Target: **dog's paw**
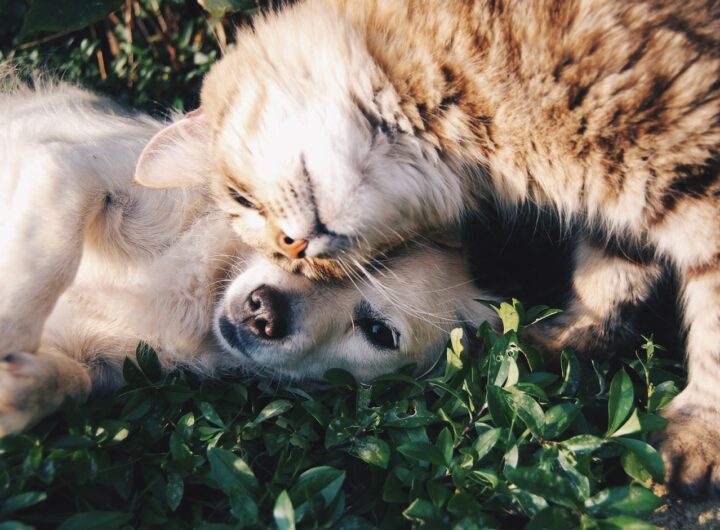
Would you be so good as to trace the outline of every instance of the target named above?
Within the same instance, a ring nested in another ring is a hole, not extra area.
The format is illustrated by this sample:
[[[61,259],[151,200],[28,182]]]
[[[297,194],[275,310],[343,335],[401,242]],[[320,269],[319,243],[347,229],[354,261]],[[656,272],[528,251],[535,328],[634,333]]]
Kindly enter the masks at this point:
[[[675,408],[671,406],[663,414],[669,422],[665,430],[657,436],[657,444],[665,464],[665,482],[672,493],[679,496],[692,499],[708,498],[720,496],[720,416],[713,418],[713,414],[692,413],[687,407]]]
[[[21,431],[36,419],[42,410],[43,397],[43,383],[45,373],[37,355],[25,352],[17,352],[0,356],[0,436]]]

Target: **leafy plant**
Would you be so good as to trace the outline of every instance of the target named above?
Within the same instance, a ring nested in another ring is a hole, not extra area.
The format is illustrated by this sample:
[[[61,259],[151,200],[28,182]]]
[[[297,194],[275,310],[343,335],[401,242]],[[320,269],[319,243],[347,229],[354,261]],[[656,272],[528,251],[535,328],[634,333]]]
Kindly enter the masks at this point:
[[[553,313],[545,308],[525,309],[515,300],[494,306],[504,322],[505,334],[495,334],[486,323],[478,329],[481,351],[468,351],[460,329],[453,330],[441,371],[417,380],[410,367],[377,378],[370,385],[358,384],[347,371],[329,370],[326,386],[312,390],[278,386],[264,380],[232,379],[221,382],[196,382],[180,372],[162,380],[154,351],[141,343],[134,362],[127,358],[123,369],[127,385],[110,398],[87,406],[67,405],[63,414],[48,419],[29,433],[0,439],[0,513],[16,527],[96,528],[151,527],[166,528],[431,528],[653,528],[641,519],[662,503],[648,488],[663,475],[662,459],[647,441],[648,434],[664,427],[657,411],[677,390],[676,364],[657,357],[658,346],[646,337],[639,356],[616,363],[583,361],[569,351],[562,352],[559,364],[519,340],[523,327]]]
[[[543,306],[526,310],[515,300],[492,305],[503,320],[504,334],[495,334],[486,323],[478,329],[479,349],[471,351],[460,329],[453,332],[439,372],[417,379],[410,366],[364,385],[338,369],[326,373],[327,386],[310,390],[243,377],[202,383],[181,372],[162,379],[155,352],[143,344],[123,368],[127,385],[112,395],[83,406],[71,403],[27,433],[0,439],[0,528],[181,528],[218,529],[246,527],[309,528],[598,528],[649,528],[642,518],[660,503],[647,487],[663,475],[662,462],[646,439],[665,422],[656,414],[682,386],[679,364],[667,358],[651,337],[644,337],[638,353],[589,363],[567,350],[551,358],[522,342],[522,329],[555,312]],[[233,27],[247,22],[247,16],[274,3],[269,0],[77,0],[19,2],[0,0],[0,60],[11,60],[29,72],[37,70],[105,92],[117,100],[155,113],[195,108],[202,76],[232,39]]]
[[[235,0],[34,0],[28,4],[11,0],[0,0],[0,61],[10,60],[29,75],[39,72],[49,73],[51,77],[82,84],[110,95],[118,101],[156,113],[166,113],[168,108],[180,111],[196,108],[202,77],[232,39],[234,27],[247,23],[249,17],[259,9],[271,5],[269,1]]]

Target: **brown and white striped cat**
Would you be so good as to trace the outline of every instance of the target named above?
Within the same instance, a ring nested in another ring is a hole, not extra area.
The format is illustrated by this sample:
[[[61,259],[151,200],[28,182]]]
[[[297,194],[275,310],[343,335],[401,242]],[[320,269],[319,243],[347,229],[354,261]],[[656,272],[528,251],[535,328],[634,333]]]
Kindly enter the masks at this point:
[[[220,207],[235,216],[235,228],[247,242],[306,275],[342,275],[398,243],[452,224],[477,207],[476,197],[494,197],[508,206],[531,202],[557,212],[562,219],[580,218],[619,248],[633,247],[652,259],[634,262],[600,244],[580,247],[574,281],[576,300],[559,325],[546,329],[542,340],[551,345],[592,341],[593,326],[608,319],[621,305],[641,300],[658,274],[658,262],[667,260],[679,271],[688,337],[690,384],[666,411],[670,421],[662,447],[670,479],[686,493],[703,495],[720,489],[720,3],[703,0],[676,1],[574,0],[519,1],[371,0],[310,0],[257,20],[253,29],[239,32],[236,48],[214,67],[203,86],[202,111],[161,134],[145,149],[136,180],[151,186],[183,185],[167,171],[189,137],[207,140],[207,171],[196,178],[210,178]]]

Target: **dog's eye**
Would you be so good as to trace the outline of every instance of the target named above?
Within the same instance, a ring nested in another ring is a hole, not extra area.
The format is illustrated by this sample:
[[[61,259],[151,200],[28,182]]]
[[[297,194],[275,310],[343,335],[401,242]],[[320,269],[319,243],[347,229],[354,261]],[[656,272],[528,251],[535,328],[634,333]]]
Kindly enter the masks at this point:
[[[248,208],[257,209],[257,206],[233,188],[228,187],[228,191],[233,200],[234,200],[243,207]]]
[[[359,327],[369,342],[377,347],[385,349],[397,350],[399,346],[398,340],[399,336],[398,332],[391,328],[384,322],[380,320],[369,318],[363,318],[356,321]]]

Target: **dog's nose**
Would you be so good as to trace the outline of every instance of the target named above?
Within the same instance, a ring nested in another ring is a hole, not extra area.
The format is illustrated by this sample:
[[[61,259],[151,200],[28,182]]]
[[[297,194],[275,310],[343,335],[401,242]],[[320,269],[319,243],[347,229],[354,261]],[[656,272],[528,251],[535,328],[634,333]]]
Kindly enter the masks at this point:
[[[305,257],[305,251],[308,246],[308,241],[305,239],[293,239],[281,231],[277,235],[277,245],[281,252],[287,257],[291,259],[300,259]]]
[[[288,334],[289,322],[289,300],[283,293],[271,287],[264,285],[251,292],[243,304],[238,319],[253,335],[259,338],[269,340],[277,340],[285,338]]]

